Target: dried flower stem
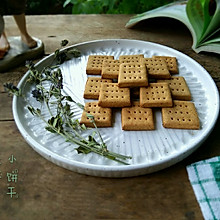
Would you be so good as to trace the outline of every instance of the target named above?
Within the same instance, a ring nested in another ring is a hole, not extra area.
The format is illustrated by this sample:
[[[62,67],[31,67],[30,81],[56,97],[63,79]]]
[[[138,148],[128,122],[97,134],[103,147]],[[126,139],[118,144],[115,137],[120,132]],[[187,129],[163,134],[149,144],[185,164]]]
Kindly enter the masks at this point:
[[[99,143],[95,140],[93,136],[89,135],[87,139],[81,136],[79,132],[81,132],[86,129],[85,125],[80,125],[78,121],[73,119],[73,112],[71,112],[69,102],[71,102],[78,106],[79,108],[84,109],[83,105],[74,101],[71,97],[62,95],[63,84],[63,79],[61,71],[59,67],[64,61],[73,57],[77,57],[81,54],[75,49],[61,51],[57,49],[54,56],[53,64],[55,60],[57,64],[45,67],[41,72],[37,70],[32,62],[27,63],[26,65],[29,69],[29,77],[25,83],[35,84],[35,88],[32,92],[33,97],[39,102],[41,103],[41,107],[45,104],[51,117],[48,121],[41,115],[41,110],[30,105],[28,107],[29,112],[44,121],[46,125],[45,129],[51,133],[55,133],[63,137],[66,141],[71,142],[78,145],[77,152],[87,154],[92,152],[123,164],[128,166],[127,159],[131,159],[131,157],[115,153],[108,150],[98,129],[94,120],[94,116],[87,113],[87,114],[95,128],[95,133],[99,138],[101,143]],[[22,95],[21,89],[19,89],[12,84],[13,83],[9,83],[4,85],[6,90],[11,94],[18,96]],[[50,105],[57,105],[55,106],[57,110],[56,115],[53,115]],[[43,82],[50,83],[49,90],[44,87]],[[62,41],[62,45],[66,45],[67,41]],[[56,100],[52,102],[51,101],[52,96]]]

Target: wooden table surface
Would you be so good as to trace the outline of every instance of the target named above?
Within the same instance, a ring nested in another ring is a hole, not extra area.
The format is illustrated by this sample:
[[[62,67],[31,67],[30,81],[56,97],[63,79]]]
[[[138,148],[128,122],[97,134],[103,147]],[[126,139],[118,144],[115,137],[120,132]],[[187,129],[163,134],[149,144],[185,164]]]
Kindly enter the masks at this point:
[[[116,179],[110,178],[104,178],[82,175],[62,168],[44,159],[29,146],[22,137],[15,124],[12,113],[12,99],[3,91],[3,82],[18,82],[27,70],[24,66],[20,66],[7,72],[0,74],[0,219],[20,220],[27,219],[152,219],[188,219],[192,220],[203,219],[201,212],[188,179],[186,168],[188,164],[215,156],[220,155],[220,125],[219,120],[210,136],[197,151],[184,160],[169,168],[155,173],[137,177]],[[192,42],[191,34],[185,26],[177,21],[169,19],[155,19],[143,22],[131,30],[124,27],[131,15],[42,15],[40,16],[27,16],[27,24],[30,33],[43,41],[45,45],[45,55],[52,53],[58,48],[61,40],[68,39],[71,44],[98,39],[121,38],[143,40],[162,44],[181,51],[198,62],[209,72],[220,90],[220,55],[209,53],[196,54],[191,48]],[[7,35],[12,36],[19,34],[12,16],[5,17]],[[17,181],[10,179],[8,174],[17,174]],[[11,195],[6,193],[12,192],[17,193]]]

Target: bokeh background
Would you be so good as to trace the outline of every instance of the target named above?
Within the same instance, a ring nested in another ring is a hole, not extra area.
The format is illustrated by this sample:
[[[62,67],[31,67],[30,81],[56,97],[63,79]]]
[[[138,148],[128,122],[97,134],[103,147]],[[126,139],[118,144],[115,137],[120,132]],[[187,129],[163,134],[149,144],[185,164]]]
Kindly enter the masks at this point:
[[[150,0],[37,0],[39,1],[33,0],[27,0],[26,14],[29,15],[52,14],[138,14],[158,7],[170,3],[175,1],[173,0],[158,0],[154,1]]]

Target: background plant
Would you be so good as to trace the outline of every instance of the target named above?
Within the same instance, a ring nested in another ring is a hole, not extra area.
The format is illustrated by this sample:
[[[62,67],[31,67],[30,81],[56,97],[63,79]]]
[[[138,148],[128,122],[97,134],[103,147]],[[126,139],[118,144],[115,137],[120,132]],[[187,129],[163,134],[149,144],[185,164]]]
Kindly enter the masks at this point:
[[[31,15],[51,14],[70,14],[71,12],[71,7],[70,5],[64,8],[63,5],[65,1],[66,0],[31,0],[27,0],[26,9],[26,14]]]
[[[39,1],[33,0],[27,0],[27,7],[26,14],[72,14],[70,13],[77,14],[135,14],[144,12],[158,7],[169,3],[175,0],[159,0],[155,1],[147,0],[37,0]]]
[[[64,4],[64,8],[70,4],[72,5],[72,13],[75,14],[97,14],[95,13],[102,14],[100,13],[109,14],[132,14],[141,13],[145,11],[150,10],[157,7],[168,3],[173,2],[173,0],[159,0],[155,1],[145,0],[66,0]]]

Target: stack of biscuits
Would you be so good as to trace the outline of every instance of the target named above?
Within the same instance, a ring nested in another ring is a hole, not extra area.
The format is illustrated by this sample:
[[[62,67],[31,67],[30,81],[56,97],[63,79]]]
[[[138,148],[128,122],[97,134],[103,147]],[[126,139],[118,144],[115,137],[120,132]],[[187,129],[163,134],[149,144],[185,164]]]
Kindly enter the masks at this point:
[[[117,61],[113,56],[103,55],[89,55],[86,70],[88,76],[84,92],[84,99],[93,99],[95,100],[86,102],[80,123],[85,124],[88,128],[93,126],[88,116],[88,113],[94,116],[97,127],[107,127],[112,126],[112,111],[116,108],[121,108],[121,122],[123,130],[155,130],[154,115],[154,108],[161,108],[162,116],[162,123],[165,128],[184,129],[199,129],[200,125],[198,115],[194,104],[191,100],[191,94],[184,77],[178,75],[178,65],[176,57],[160,56],[154,56],[146,59],[143,54],[136,55],[121,55]]]

